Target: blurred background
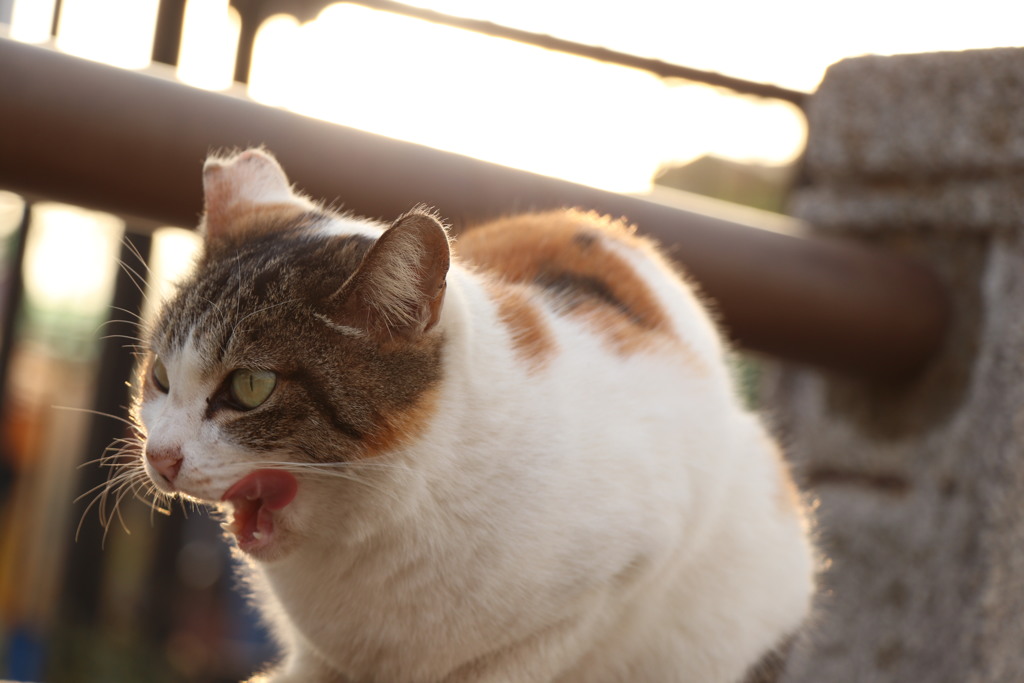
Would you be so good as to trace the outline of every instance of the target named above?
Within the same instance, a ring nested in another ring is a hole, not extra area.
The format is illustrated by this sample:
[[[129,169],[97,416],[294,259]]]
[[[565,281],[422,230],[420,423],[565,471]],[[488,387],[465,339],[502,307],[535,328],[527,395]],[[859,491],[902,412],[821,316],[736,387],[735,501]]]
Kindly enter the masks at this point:
[[[189,226],[159,226],[0,190],[0,298],[6,302],[0,411],[0,678],[42,681],[234,681],[248,675],[274,652],[234,585],[230,558],[214,523],[199,510],[176,507],[165,515],[127,496],[106,528],[92,500],[107,474],[93,462],[119,433],[132,357],[123,350],[190,262],[197,244]],[[654,195],[671,188],[773,212],[783,212],[788,189],[798,176],[806,126],[800,108],[786,101],[736,95],[717,88],[515,42],[355,4],[229,2],[225,0],[0,0],[0,36],[127,69],[165,72],[193,87],[230,93],[327,121],[617,192]],[[695,3],[643,0],[601,6],[580,0],[425,0],[416,6],[810,93],[831,63],[848,56],[1018,45],[1024,10],[1002,0],[976,0],[969,15],[943,3],[869,0],[854,4],[795,0]],[[262,19],[248,34],[242,27],[247,12]],[[271,5],[285,11],[279,14],[255,11]]]

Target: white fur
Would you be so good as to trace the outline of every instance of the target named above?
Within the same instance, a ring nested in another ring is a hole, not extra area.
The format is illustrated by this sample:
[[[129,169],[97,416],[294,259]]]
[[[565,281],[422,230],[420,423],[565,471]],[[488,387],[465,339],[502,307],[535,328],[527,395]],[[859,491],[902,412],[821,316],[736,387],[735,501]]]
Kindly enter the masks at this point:
[[[266,680],[276,683],[344,680],[398,683],[626,683],[731,683],[802,623],[812,588],[812,558],[800,510],[786,508],[774,443],[735,397],[718,335],[692,293],[660,261],[624,245],[614,245],[655,292],[688,351],[669,345],[622,356],[583,322],[543,311],[560,351],[540,370],[520,359],[478,276],[453,263],[438,332],[446,337],[445,373],[431,425],[412,443],[345,470],[360,481],[332,477],[304,478],[295,501],[280,513],[279,528],[292,539],[288,552],[273,561],[248,563],[257,602],[283,642],[286,658]],[[173,390],[142,407],[150,439],[182,447],[185,458],[177,484],[196,497],[212,500],[255,465],[200,418],[214,379],[202,377],[188,352],[165,361]],[[323,229],[365,231],[364,223],[348,221]]]
[[[527,376],[478,281],[455,265],[440,326],[449,339],[447,373],[436,420],[417,443],[380,458],[391,467],[363,473],[393,495],[356,490],[357,506],[346,500],[352,487],[325,482],[290,509],[308,535],[306,544],[278,562],[252,565],[263,587],[291,656],[272,681],[320,680],[311,672],[325,661],[354,681],[732,682],[803,620],[812,584],[811,557],[798,511],[779,509],[779,478],[770,442],[756,419],[742,411],[728,384],[719,348],[700,358],[712,372],[699,376],[685,359],[660,354],[620,358],[580,323],[550,316],[563,351],[543,373]],[[714,335],[704,314],[691,299],[670,307],[689,311],[674,321],[687,338],[708,339]]]
[[[206,397],[213,395],[222,378],[208,376],[201,371],[202,361],[190,337],[182,352],[163,359],[170,379],[170,390],[168,394],[158,394],[142,403],[139,416],[147,432],[147,448],[158,451],[176,447],[181,449],[183,457],[177,480],[178,488],[194,498],[210,502],[218,501],[229,486],[254,468],[251,456],[223,438],[216,423],[203,419],[207,406]],[[153,482],[161,482],[151,463],[144,458],[145,466]]]
[[[372,220],[352,215],[347,215],[322,224],[319,229],[324,235],[361,235],[376,239],[384,232],[384,226]]]

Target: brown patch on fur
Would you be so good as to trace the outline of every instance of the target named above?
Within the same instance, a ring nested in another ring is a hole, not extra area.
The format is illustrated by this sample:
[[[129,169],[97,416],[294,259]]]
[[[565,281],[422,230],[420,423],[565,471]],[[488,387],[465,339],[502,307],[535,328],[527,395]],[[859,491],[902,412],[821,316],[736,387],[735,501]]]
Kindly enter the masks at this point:
[[[647,346],[658,338],[673,335],[668,317],[654,293],[628,262],[607,246],[611,240],[651,256],[657,256],[653,245],[636,235],[628,224],[592,213],[559,210],[500,219],[465,233],[455,245],[457,254],[465,261],[507,282],[535,287],[559,300],[566,314],[584,320],[604,336],[619,353],[628,355]]]
[[[497,306],[500,320],[510,332],[513,348],[522,360],[534,371],[542,369],[556,352],[557,345],[539,310],[530,297],[530,291],[524,287],[497,280],[489,280],[486,285],[487,289]]]
[[[580,317],[587,320],[595,330],[603,334],[620,355],[627,356],[649,347],[658,337],[652,336],[649,332],[639,328],[636,324],[609,308],[595,303],[589,303],[581,306],[574,314],[578,313]]]
[[[360,459],[373,457],[413,441],[418,435],[422,434],[433,419],[438,409],[438,390],[430,389],[421,394],[413,405],[399,411],[379,414],[372,429],[365,434]]]

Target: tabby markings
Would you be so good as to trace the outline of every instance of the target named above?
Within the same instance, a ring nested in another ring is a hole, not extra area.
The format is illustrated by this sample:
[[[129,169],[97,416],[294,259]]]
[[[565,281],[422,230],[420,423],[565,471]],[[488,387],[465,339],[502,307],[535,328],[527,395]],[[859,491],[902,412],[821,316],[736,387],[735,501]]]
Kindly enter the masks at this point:
[[[649,286],[627,261],[614,251],[614,243],[643,252],[654,249],[622,222],[579,211],[554,211],[501,219],[465,233],[455,245],[462,259],[509,284],[522,285],[548,298],[558,312],[584,321],[605,339],[618,354],[630,355],[674,334],[664,310]],[[499,289],[491,292],[498,305],[502,321],[512,330],[517,349],[534,363],[541,362],[554,351],[554,341],[547,341],[530,298],[522,290],[510,291]]]
[[[486,284],[487,290],[497,305],[499,318],[511,333],[512,345],[514,350],[521,359],[526,362],[531,370],[542,370],[557,351],[557,345],[550,329],[545,322],[542,314],[531,298],[530,290],[522,286],[497,280],[489,279]]]
[[[420,394],[413,405],[402,409],[378,414],[373,427],[363,435],[363,451],[360,458],[369,458],[384,453],[411,442],[426,430],[438,410],[438,393],[436,389],[427,389]]]

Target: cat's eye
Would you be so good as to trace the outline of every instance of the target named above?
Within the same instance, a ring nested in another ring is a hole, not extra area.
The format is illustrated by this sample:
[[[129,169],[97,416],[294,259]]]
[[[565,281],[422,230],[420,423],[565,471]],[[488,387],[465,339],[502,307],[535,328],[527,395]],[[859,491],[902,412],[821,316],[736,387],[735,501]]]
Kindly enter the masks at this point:
[[[159,390],[165,393],[169,392],[169,380],[166,367],[162,361],[158,358],[156,358],[153,363],[151,371],[152,379]]]
[[[269,397],[275,388],[277,379],[275,372],[263,370],[241,369],[234,371],[230,378],[230,394],[235,403],[243,409],[253,409],[264,403]]]

